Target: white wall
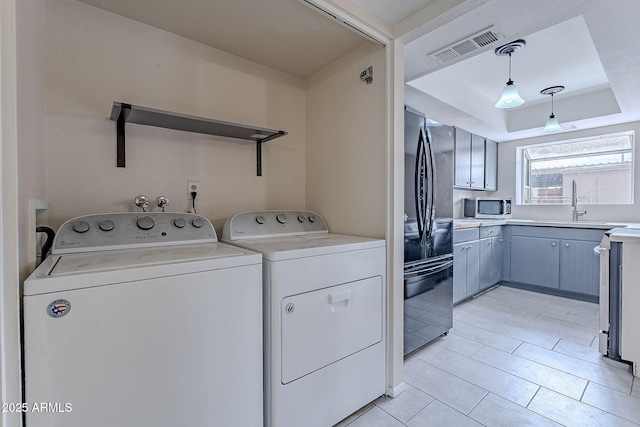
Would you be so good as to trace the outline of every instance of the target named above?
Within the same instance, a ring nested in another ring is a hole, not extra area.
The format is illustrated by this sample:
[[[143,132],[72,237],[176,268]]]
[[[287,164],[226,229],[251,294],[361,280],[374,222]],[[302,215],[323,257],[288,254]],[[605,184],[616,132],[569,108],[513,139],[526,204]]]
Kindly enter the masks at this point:
[[[513,217],[525,219],[539,219],[572,220],[572,209],[570,205],[552,206],[521,206],[515,205],[516,186],[515,182],[516,174],[516,148],[525,145],[607,134],[631,130],[635,131],[634,176],[635,185],[634,192],[634,205],[611,205],[579,204],[579,210],[587,210],[587,214],[579,218],[583,221],[597,221],[640,222],[640,160],[638,156],[640,152],[640,122],[625,124],[581,131],[568,132],[515,141],[498,143],[499,150],[498,157],[499,163],[498,192],[487,193],[491,196],[511,198],[515,201],[512,207]]]
[[[0,401],[5,402],[21,402],[19,326],[19,286],[18,237],[19,233],[18,220],[18,135],[17,113],[18,109],[17,94],[17,37],[16,20],[17,16],[15,0],[0,0],[0,178],[0,354]],[[16,412],[4,412],[0,413],[0,426],[21,426],[21,415]]]
[[[307,82],[306,176],[307,188],[307,208],[316,211],[325,217],[332,232],[384,238],[386,229],[387,189],[387,132],[386,69],[384,48],[370,44],[365,44],[309,78]],[[373,66],[373,84],[366,84],[360,80],[359,73],[371,65]]]
[[[17,81],[18,99],[18,162],[19,177],[18,181],[19,193],[19,228],[21,238],[19,244],[20,274],[21,281],[25,279],[35,266],[35,227],[33,221],[30,200],[41,200],[46,197],[45,170],[43,66],[42,58],[43,52],[43,0],[22,0],[17,3],[17,17],[16,21],[17,37],[17,61],[18,77]]]
[[[57,227],[65,220],[81,214],[135,210],[132,199],[140,193],[153,199],[162,194],[170,198],[172,211],[188,210],[187,181],[201,181],[201,193],[197,210],[220,227],[226,217],[245,209],[305,208],[305,88],[302,80],[160,30],[73,0],[46,0],[44,33],[45,149],[47,192],[52,226]],[[136,125],[127,124],[127,168],[115,167],[116,141],[115,122],[109,120],[113,100],[169,111],[288,131],[289,135],[263,145],[263,177],[256,177],[255,145],[224,142],[217,137]]]

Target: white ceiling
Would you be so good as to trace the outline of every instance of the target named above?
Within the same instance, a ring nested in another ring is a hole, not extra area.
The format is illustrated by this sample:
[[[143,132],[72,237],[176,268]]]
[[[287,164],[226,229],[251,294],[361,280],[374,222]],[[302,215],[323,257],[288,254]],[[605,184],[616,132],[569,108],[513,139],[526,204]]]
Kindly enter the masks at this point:
[[[366,42],[361,36],[334,21],[327,18],[298,0],[110,0],[79,0],[85,3],[213,47],[301,78],[306,78]]]
[[[436,120],[500,141],[537,136],[550,112],[549,98],[538,94],[541,89],[554,85],[566,85],[565,91],[555,96],[555,114],[567,129],[582,129],[640,120],[640,38],[636,35],[640,12],[637,0],[561,0],[323,0],[353,15],[362,12],[363,19],[373,16],[385,25],[384,32],[392,31],[405,44],[405,79],[414,86],[407,86],[406,101]],[[306,78],[367,41],[362,37],[307,6],[300,0],[188,0],[159,2],[155,0],[79,0],[86,3],[168,31],[301,78]],[[427,55],[492,25],[504,38],[444,66]],[[526,48],[514,54],[512,77],[526,102],[523,106],[504,111],[492,107],[507,81],[508,60],[493,53],[495,47],[519,38],[527,40]]]
[[[490,0],[408,43],[405,50],[405,79],[413,86],[419,86],[423,90],[407,89],[407,101],[436,120],[461,127],[484,136],[500,141],[539,136],[551,109],[549,97],[538,94],[542,88],[562,84],[566,89],[554,97],[554,113],[566,130],[591,128],[640,120],[640,40],[637,36],[637,24],[640,20],[640,7],[636,0],[617,0],[611,3],[594,0],[535,1],[523,0]],[[505,37],[445,67],[427,55],[493,25],[499,30]],[[520,38],[527,40],[527,46],[512,55],[512,77],[526,103],[509,111],[493,108],[508,78],[508,58],[494,55],[494,48]]]
[[[375,15],[381,18],[385,21],[393,25],[397,24],[412,14],[437,1],[435,0],[405,0],[401,1],[385,0],[354,0],[357,4],[370,11]]]

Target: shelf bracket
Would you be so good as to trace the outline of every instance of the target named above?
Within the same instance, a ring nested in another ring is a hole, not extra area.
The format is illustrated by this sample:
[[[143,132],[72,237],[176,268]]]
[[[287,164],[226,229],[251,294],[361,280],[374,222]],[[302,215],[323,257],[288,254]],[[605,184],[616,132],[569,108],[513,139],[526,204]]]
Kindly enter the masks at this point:
[[[260,140],[256,142],[256,156],[257,172],[257,176],[262,176],[262,140]]]
[[[126,159],[125,152],[126,154],[125,133],[125,126],[126,120],[128,115],[131,110],[131,105],[127,104],[122,104],[122,107],[118,116],[116,124],[117,132],[117,156],[116,154],[117,165],[115,166],[123,168],[126,167]]]

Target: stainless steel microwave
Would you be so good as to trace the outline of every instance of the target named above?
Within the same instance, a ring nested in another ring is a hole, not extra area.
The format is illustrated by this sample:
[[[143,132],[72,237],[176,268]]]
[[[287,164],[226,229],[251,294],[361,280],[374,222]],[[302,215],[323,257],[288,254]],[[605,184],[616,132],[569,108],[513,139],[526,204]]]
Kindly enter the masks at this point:
[[[483,198],[464,198],[464,217],[471,217],[483,219],[496,219],[511,218],[511,199]]]

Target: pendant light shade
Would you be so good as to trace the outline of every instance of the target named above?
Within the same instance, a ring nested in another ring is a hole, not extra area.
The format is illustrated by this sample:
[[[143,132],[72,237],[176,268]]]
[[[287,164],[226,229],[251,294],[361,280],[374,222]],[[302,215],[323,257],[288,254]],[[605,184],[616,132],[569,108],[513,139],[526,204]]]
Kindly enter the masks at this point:
[[[496,108],[511,108],[516,107],[523,104],[525,101],[519,94],[516,87],[510,78],[505,87],[499,100],[495,105]]]
[[[515,85],[511,77],[511,54],[523,48],[526,44],[525,40],[520,39],[499,47],[495,49],[495,55],[502,56],[509,55],[509,78],[500,98],[495,105],[496,108],[501,108],[503,109],[516,107],[523,104],[525,101],[519,94]]]
[[[549,118],[544,128],[543,127],[543,132],[546,133],[558,132],[564,130],[557,120],[553,114],[549,116]]]
[[[564,86],[554,86],[547,88],[543,89],[540,93],[544,95],[550,95],[551,97],[552,107],[551,114],[545,126],[542,131],[544,133],[550,133],[563,131],[564,129],[559,123],[553,112],[553,95],[560,92],[564,90]]]

